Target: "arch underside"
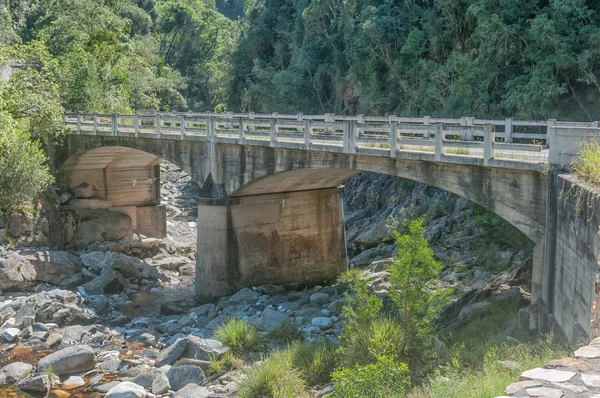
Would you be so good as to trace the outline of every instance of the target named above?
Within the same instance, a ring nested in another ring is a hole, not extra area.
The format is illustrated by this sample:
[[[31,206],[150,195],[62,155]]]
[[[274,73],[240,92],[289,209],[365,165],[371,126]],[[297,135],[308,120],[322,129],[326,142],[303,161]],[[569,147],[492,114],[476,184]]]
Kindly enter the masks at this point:
[[[101,147],[125,147],[134,148],[165,159],[182,168],[202,187],[210,175],[210,180],[221,187],[221,191],[233,197],[329,188],[337,186],[359,172],[366,171],[381,173],[404,178],[434,186],[464,197],[492,211],[516,227],[535,242],[541,241],[544,230],[547,186],[539,171],[486,167],[476,165],[373,156],[358,154],[348,154],[220,143],[210,144],[200,141],[122,137],[86,136],[68,136],[67,151],[57,158],[69,164],[71,155],[81,151]],[[120,158],[125,162],[129,155],[124,155]]]

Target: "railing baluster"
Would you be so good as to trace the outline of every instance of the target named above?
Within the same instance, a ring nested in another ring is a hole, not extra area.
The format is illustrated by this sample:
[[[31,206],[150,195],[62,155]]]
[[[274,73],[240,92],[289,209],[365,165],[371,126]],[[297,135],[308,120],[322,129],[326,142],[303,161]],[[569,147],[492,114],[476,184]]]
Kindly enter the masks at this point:
[[[274,119],[269,119],[270,127],[270,146],[273,147],[275,146],[277,140],[276,133],[276,128],[277,130],[276,124]]]
[[[97,113],[93,113],[93,134],[96,135],[97,135],[98,129],[98,115]]]
[[[349,150],[350,153],[357,153],[358,139],[359,130],[357,126],[358,123],[362,123],[360,121],[358,122],[350,121],[349,128],[349,141],[350,145]],[[358,115],[360,116],[358,120],[363,120],[362,115]]]
[[[495,134],[492,124],[486,122],[484,133],[484,164],[485,166],[489,165],[490,160],[494,158]]]
[[[424,125],[428,125],[432,124],[430,122],[431,116],[425,116],[423,119],[423,123]],[[424,131],[423,135],[423,139],[429,139],[430,137],[429,131],[428,129]]]
[[[114,112],[116,113],[112,113],[112,132],[111,132],[113,136],[117,136],[118,134],[118,113]]]
[[[77,133],[80,134],[82,133],[82,124],[83,116],[81,112],[78,112],[77,115]]]
[[[134,118],[134,136],[137,137],[139,136],[140,130],[140,115],[137,113],[135,113]]]
[[[305,148],[310,151],[311,143],[311,132],[312,134],[311,120],[309,119],[305,119],[304,122],[304,140]]]
[[[435,147],[434,160],[437,161],[441,161],[442,157],[444,153],[443,143],[444,135],[444,124],[442,123],[436,123],[435,126]]]
[[[397,156],[398,144],[397,124],[394,120],[390,125],[390,157],[396,158],[395,157]]]
[[[244,144],[245,142],[245,119],[242,117],[240,117],[239,120],[239,144]]]
[[[181,140],[184,140],[185,138],[185,117],[184,115],[180,115],[180,136]]]
[[[551,134],[551,127],[553,127],[556,123],[556,119],[549,119],[547,122],[546,141],[546,146],[549,146]]]
[[[505,118],[505,137],[504,142],[507,143],[512,143],[513,141],[512,132],[513,134],[513,129],[512,118]]]
[[[157,134],[157,138],[161,138],[162,136],[162,116],[160,112],[158,112],[156,116],[156,124]]]

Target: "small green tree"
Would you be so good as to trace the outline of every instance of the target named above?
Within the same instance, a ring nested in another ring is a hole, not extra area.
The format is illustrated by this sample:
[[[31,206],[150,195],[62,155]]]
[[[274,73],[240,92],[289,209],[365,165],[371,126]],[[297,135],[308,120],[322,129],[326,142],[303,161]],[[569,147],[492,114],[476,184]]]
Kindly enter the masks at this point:
[[[397,249],[395,261],[390,267],[391,274],[389,280],[392,286],[390,297],[401,317],[401,324],[409,344],[409,349],[422,348],[436,328],[435,321],[440,309],[447,303],[447,294],[436,284],[437,278],[441,270],[441,263],[436,260],[425,236],[424,218],[422,217],[410,222],[406,235],[395,231],[395,238]]]

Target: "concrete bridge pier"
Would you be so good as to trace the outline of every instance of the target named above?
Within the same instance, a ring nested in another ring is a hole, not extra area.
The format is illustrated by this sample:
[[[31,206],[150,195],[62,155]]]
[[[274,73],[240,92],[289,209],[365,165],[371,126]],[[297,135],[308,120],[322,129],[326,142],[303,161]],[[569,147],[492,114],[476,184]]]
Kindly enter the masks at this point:
[[[196,266],[196,295],[199,302],[209,301],[220,296],[231,294],[244,287],[268,284],[294,284],[300,281],[307,284],[317,284],[332,280],[347,268],[346,246],[344,233],[342,197],[343,188],[325,188],[312,190],[217,198],[202,198],[198,200],[198,228]]]

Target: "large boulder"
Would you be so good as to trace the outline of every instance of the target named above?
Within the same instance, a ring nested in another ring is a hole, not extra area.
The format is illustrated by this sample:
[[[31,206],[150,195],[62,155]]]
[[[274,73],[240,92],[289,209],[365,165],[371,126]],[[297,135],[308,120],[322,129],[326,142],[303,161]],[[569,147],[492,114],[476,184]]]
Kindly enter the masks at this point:
[[[36,322],[47,323],[55,323],[62,327],[68,325],[79,324],[88,325],[97,321],[98,317],[95,311],[84,306],[82,297],[70,291],[56,289],[46,292],[42,292],[32,295],[18,298],[6,305],[16,311],[15,317],[18,323],[26,316],[32,316]]]
[[[199,386],[198,384],[190,383],[178,391],[174,394],[173,398],[206,398],[214,396],[206,387]]]
[[[228,348],[218,341],[210,339],[203,339],[196,336],[190,335],[185,339],[187,340],[184,352],[180,357],[208,361],[212,357],[218,358],[223,354],[228,351]]]
[[[73,374],[87,371],[93,369],[96,364],[96,357],[94,349],[86,345],[77,345],[62,349],[43,358],[37,363],[37,371],[42,372],[46,369],[52,367],[55,373],[60,376]]]
[[[78,185],[72,187],[73,196],[76,198],[89,198],[93,196],[94,194],[94,189],[93,185],[91,185],[85,182],[83,182]]]
[[[115,241],[125,237],[132,236],[133,232],[132,227],[132,220],[128,215],[113,211],[107,210],[85,209],[81,209],[81,222],[74,239],[76,246],[81,247],[86,246],[90,243],[95,242]]]
[[[46,395],[50,389],[51,383],[48,375],[44,374],[24,379],[17,384],[20,389],[27,392],[32,392],[41,393],[44,395]]]
[[[200,367],[191,365],[184,365],[176,367],[171,367],[167,372],[167,376],[170,386],[171,390],[177,391],[181,389],[187,385],[191,383],[196,384],[201,384],[205,377],[203,370]]]
[[[162,351],[161,352],[156,359],[155,364],[156,367],[160,367],[165,365],[169,365],[181,357],[186,348],[188,342],[188,338],[180,338],[171,345]]]
[[[144,398],[148,396],[144,388],[134,383],[125,381],[118,384],[113,387],[109,390],[105,396],[105,398]]]
[[[60,251],[39,251],[30,253],[23,253],[24,257],[32,264],[36,272],[36,278],[38,281],[51,283],[57,285],[61,283],[64,279],[77,273],[81,268],[81,262],[78,257],[68,252]]]
[[[21,362],[14,362],[7,365],[0,369],[0,384],[13,384],[18,382],[30,375],[33,369],[32,365]]]
[[[99,276],[88,282],[83,285],[82,286],[87,294],[93,295],[119,293],[121,286],[121,281],[116,272],[110,267],[106,267]]]
[[[270,308],[265,308],[260,316],[258,320],[258,326],[263,329],[267,331],[271,331],[280,326],[282,323],[290,321],[290,317],[285,313],[279,312]]]
[[[23,256],[15,252],[9,251],[0,246],[0,289],[4,291],[20,291],[32,289],[35,284],[36,276],[36,271],[33,265]]]
[[[102,272],[106,267],[111,268],[123,275],[126,279],[132,277],[138,280],[141,279],[141,274],[139,270],[144,268],[144,263],[137,258],[124,255],[119,253],[109,252],[90,252],[81,255],[81,260],[84,266],[97,274]]]

